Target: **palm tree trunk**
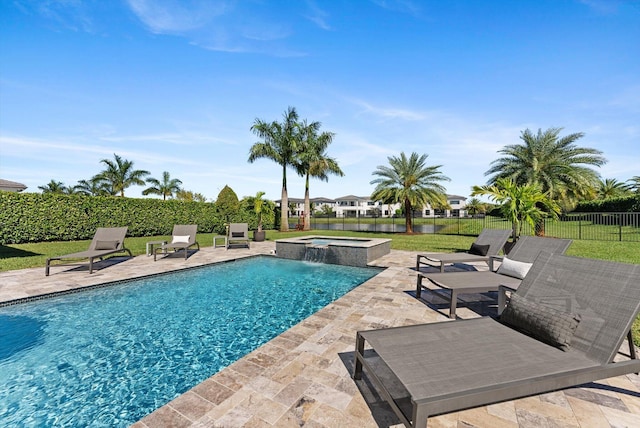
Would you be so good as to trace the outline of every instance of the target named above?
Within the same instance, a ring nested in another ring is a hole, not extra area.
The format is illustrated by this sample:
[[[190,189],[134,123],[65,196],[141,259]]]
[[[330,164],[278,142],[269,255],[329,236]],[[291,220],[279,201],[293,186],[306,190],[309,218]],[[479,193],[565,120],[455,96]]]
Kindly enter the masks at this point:
[[[546,219],[542,218],[536,222],[535,227],[535,235],[540,237],[544,237],[545,235],[545,220]]]
[[[288,203],[288,197],[286,181],[286,165],[283,165],[283,177],[281,199],[281,218],[280,231],[285,232],[289,230],[288,217],[289,212]]]
[[[412,226],[412,214],[411,205],[409,201],[407,200],[406,199],[404,203],[405,207],[405,211],[406,233],[412,234],[413,233]]]
[[[307,231],[310,230],[310,208],[309,185],[309,173],[306,174],[305,190],[304,213],[303,212],[304,218],[304,223],[303,230]]]

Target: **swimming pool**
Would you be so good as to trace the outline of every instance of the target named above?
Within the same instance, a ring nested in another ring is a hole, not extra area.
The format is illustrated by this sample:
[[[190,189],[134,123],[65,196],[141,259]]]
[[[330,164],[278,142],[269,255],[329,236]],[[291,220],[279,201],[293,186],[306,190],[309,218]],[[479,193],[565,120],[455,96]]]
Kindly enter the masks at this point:
[[[255,257],[121,284],[54,298],[0,308],[0,421],[10,426],[127,426],[196,385],[378,273],[376,269],[306,263],[269,257]]]

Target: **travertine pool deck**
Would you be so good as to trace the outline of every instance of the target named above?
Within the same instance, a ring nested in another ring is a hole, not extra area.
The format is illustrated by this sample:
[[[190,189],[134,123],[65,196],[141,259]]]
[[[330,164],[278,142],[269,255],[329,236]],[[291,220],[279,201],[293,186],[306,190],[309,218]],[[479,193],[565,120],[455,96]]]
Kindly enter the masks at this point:
[[[446,316],[448,305],[430,293],[423,293],[424,299],[415,300],[415,252],[393,250],[389,254],[371,263],[387,269],[318,312],[133,425],[137,428],[172,427],[379,427],[400,426],[399,421],[368,383],[366,377],[356,383],[350,378],[356,330],[360,330],[449,320]],[[640,376],[632,374],[561,391],[430,418],[428,427],[640,427]],[[89,276],[86,268],[53,267],[51,276],[44,277],[44,267],[0,273],[0,303],[18,299],[185,268],[259,254],[271,254],[275,247],[274,242],[252,243],[250,250],[207,247],[193,252],[186,261],[181,257],[170,257],[154,262],[151,257],[118,258],[97,264],[98,270]],[[491,298],[458,309],[458,317],[468,318],[492,313],[495,309]],[[478,296],[469,296],[469,301],[478,301]],[[477,269],[487,269],[480,263]]]

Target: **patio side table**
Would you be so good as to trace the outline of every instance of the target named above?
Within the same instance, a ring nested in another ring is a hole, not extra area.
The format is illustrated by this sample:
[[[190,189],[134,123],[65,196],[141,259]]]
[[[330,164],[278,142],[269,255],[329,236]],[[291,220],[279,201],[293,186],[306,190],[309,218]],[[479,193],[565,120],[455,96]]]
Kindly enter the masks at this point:
[[[222,247],[222,246],[226,247],[227,245],[227,236],[221,235],[217,235],[213,237],[213,247],[216,248],[219,246]],[[218,241],[220,240],[223,240],[223,244],[222,245],[218,245]]]
[[[153,250],[155,245],[164,245],[168,242],[166,241],[150,241],[146,243],[146,255],[149,256],[153,255]],[[166,249],[165,248],[164,253],[166,253]]]

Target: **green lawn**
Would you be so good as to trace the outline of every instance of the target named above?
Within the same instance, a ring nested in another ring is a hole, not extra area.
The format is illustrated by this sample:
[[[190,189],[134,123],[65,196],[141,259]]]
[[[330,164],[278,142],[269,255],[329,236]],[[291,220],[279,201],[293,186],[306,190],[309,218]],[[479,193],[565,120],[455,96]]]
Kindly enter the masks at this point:
[[[373,237],[392,239],[392,248],[399,250],[445,252],[462,251],[468,249],[475,238],[471,236],[433,234],[418,234],[414,235],[373,233],[341,231],[323,231],[311,231],[312,234],[332,236]],[[0,246],[0,272],[27,268],[40,267],[44,268],[46,258],[52,256],[66,254],[87,249],[90,241],[70,241],[66,242],[48,242]],[[629,263],[640,264],[640,242],[628,242],[581,240],[574,240],[567,252],[568,255]],[[156,236],[152,237],[126,238],[126,245],[134,255],[144,254],[146,242],[153,240],[170,240],[170,236]],[[267,231],[267,240],[274,240],[294,236],[308,235],[310,232],[290,232],[282,233],[275,231]],[[213,235],[199,233],[197,239],[202,247],[212,246]],[[640,316],[634,325],[634,336],[636,340],[636,344],[640,346]]]

